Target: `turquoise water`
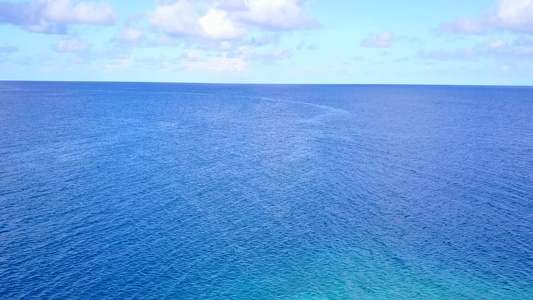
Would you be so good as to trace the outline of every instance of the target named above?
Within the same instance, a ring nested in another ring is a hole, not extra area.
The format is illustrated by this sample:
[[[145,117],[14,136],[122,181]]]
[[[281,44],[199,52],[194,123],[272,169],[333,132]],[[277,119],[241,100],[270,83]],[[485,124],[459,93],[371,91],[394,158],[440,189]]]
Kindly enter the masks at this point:
[[[76,298],[86,299],[533,299],[533,87],[510,87],[275,85],[226,85],[192,84],[0,82],[0,299]]]

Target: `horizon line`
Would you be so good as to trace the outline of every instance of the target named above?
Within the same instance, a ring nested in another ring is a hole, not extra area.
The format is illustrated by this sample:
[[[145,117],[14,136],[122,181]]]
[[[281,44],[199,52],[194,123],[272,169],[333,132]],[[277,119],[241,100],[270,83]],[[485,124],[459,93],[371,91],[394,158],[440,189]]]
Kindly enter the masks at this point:
[[[0,83],[9,82],[24,82],[47,83],[145,83],[178,84],[188,84],[211,85],[285,85],[289,86],[306,85],[320,85],[343,86],[429,86],[472,87],[526,87],[528,88],[533,87],[533,85],[521,85],[505,84],[501,85],[487,84],[451,84],[417,83],[270,83],[252,82],[254,83],[246,82],[196,82],[174,81],[125,81],[105,80],[101,81],[95,80],[6,80],[0,79]]]

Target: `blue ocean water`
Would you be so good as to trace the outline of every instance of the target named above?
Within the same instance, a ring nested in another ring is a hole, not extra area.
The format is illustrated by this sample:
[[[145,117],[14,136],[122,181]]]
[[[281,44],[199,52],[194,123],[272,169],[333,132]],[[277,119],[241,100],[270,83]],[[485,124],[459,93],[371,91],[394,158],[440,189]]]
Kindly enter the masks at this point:
[[[456,299],[533,299],[533,87],[376,86],[352,85],[214,85],[208,84],[0,82],[0,299]]]

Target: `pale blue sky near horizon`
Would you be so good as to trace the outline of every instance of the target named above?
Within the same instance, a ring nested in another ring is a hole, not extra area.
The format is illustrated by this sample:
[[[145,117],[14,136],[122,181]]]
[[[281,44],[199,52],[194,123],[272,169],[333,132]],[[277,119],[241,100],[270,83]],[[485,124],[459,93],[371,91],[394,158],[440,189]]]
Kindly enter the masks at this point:
[[[533,85],[533,0],[478,0],[474,1],[442,0],[375,1],[269,0],[161,0],[132,1],[22,0],[0,1],[0,80],[123,81],[237,83],[328,83],[351,84],[453,84],[476,85]]]

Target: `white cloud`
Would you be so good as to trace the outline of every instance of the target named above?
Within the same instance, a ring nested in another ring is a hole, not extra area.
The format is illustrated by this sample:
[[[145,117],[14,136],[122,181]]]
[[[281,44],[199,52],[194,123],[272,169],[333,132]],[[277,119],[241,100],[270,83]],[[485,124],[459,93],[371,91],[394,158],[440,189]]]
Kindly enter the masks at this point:
[[[117,36],[118,40],[119,40],[130,43],[134,43],[139,41],[143,39],[144,37],[143,31],[139,29],[133,28],[122,28],[119,32]]]
[[[182,0],[159,0],[153,12],[148,14],[148,20],[152,27],[174,37],[191,37],[199,39],[224,40],[242,39],[249,31],[267,29],[267,30],[276,29],[286,30],[314,28],[319,24],[304,11],[304,0],[204,0],[200,1]]]
[[[246,62],[243,57],[227,57],[227,53],[224,53],[220,56],[212,57],[207,60],[203,61],[192,61],[188,60],[183,62],[182,66],[186,67],[190,71],[207,70],[217,72],[232,71],[241,72],[245,70],[246,66]]]
[[[224,41],[220,42],[220,49],[226,51],[231,49],[231,43],[230,43],[227,41]]]
[[[205,60],[205,57],[206,55],[204,51],[202,51],[187,49],[189,50],[185,50],[185,54],[188,60],[191,61],[201,61]]]
[[[465,34],[480,35],[485,34],[485,29],[483,25],[478,21],[472,20],[465,18],[459,18],[452,22],[445,22],[441,24],[437,30],[439,32],[444,32],[461,34]]]
[[[387,48],[392,46],[394,42],[394,35],[389,31],[384,31],[380,34],[371,34],[365,39],[364,39],[360,42],[360,46],[364,47],[379,48]]]
[[[512,42],[500,39],[489,39],[471,48],[463,48],[450,50],[442,49],[424,52],[424,51],[419,52],[418,56],[425,59],[442,60],[469,60],[474,61],[480,58],[488,58],[506,62],[516,60],[522,60],[531,61],[533,58],[533,44],[527,38],[521,37]]]
[[[68,37],[60,40],[56,46],[56,51],[61,52],[79,52],[83,51],[87,49],[88,45],[87,41],[78,39],[74,37]]]
[[[45,4],[44,15],[45,19],[53,22],[71,24],[85,24],[108,25],[112,24],[116,21],[116,17],[111,6],[106,2],[81,2],[75,5],[71,0],[36,0]]]
[[[121,58],[113,59],[112,62],[106,65],[105,66],[106,71],[116,72],[120,72],[130,70],[135,64],[135,59],[132,57],[125,57]]]
[[[225,40],[238,38],[244,35],[245,31],[243,28],[239,28],[231,19],[229,19],[226,12],[222,10],[212,9],[207,12],[207,14],[199,19],[199,22],[202,28],[203,32],[207,37],[215,39],[225,39]]]
[[[110,25],[116,21],[117,17],[114,13],[113,8],[106,2],[80,2],[76,4],[71,0],[30,0],[32,1],[18,3],[0,2],[0,23],[5,23],[20,26],[29,31],[41,33],[64,34],[67,32],[67,24],[74,24]]]
[[[41,72],[46,74],[49,73],[56,73],[61,72],[62,68],[62,66],[58,64],[52,64],[50,65],[44,66],[41,70]]]
[[[265,46],[271,44],[279,44],[281,39],[281,33],[277,32],[279,33],[271,34],[266,34],[255,37],[250,38],[247,42],[247,44],[255,46]]]
[[[154,46],[160,46],[173,47],[178,45],[182,42],[176,38],[170,36],[164,35],[160,35],[162,36],[158,36],[155,41],[151,42],[151,45]]]
[[[518,59],[533,60],[533,46],[508,45],[505,44],[498,47],[486,48],[484,53],[488,55],[497,57],[500,59]]]
[[[172,36],[186,36],[197,35],[200,30],[198,21],[199,16],[193,4],[188,1],[177,1],[173,3],[162,2],[158,3],[154,11],[148,15],[148,20],[152,26]]]
[[[506,73],[510,71],[511,67],[512,66],[506,65],[504,65],[500,67],[500,71],[503,73]]]
[[[493,27],[526,32],[533,33],[533,0],[501,0],[497,5],[496,10],[489,16],[489,22]]]
[[[303,10],[303,5],[302,1],[296,0],[245,0],[245,6],[247,11],[243,12],[243,19],[253,24],[279,29],[291,30],[290,29],[310,28],[318,26],[318,22],[309,17]]]
[[[235,72],[239,73],[245,71],[247,66],[247,57],[254,51],[249,47],[240,47],[236,56],[229,52],[223,52],[219,55],[215,56],[208,56],[205,51],[187,50],[185,53],[186,57],[181,65],[190,71],[210,71],[219,73],[222,72]]]
[[[154,11],[148,15],[148,20],[153,27],[161,30],[171,36],[181,37],[186,36],[190,37],[220,40],[228,40],[238,38],[245,34],[245,30],[235,23],[226,11],[213,7],[202,13],[202,3],[195,3],[185,0],[181,0],[170,3],[164,2],[159,2]]]
[[[270,53],[271,56],[277,59],[287,59],[291,57],[292,57],[292,53],[290,49],[287,49],[280,48],[276,49],[271,52]]]
[[[486,46],[491,49],[499,48],[505,46],[507,44],[506,41],[498,39],[493,39],[495,40],[491,40],[487,41]]]
[[[533,33],[533,0],[500,0],[495,7],[491,9],[474,19],[460,18],[452,22],[447,22],[443,23],[439,26],[438,31],[443,32],[447,32],[463,34],[483,34],[489,29],[517,31],[518,32]]]
[[[278,48],[270,51],[264,52],[266,53],[257,54],[254,58],[257,60],[263,61],[263,62],[272,64],[276,62],[276,61],[288,59],[292,57],[293,55],[291,50],[290,49],[282,48]]]

